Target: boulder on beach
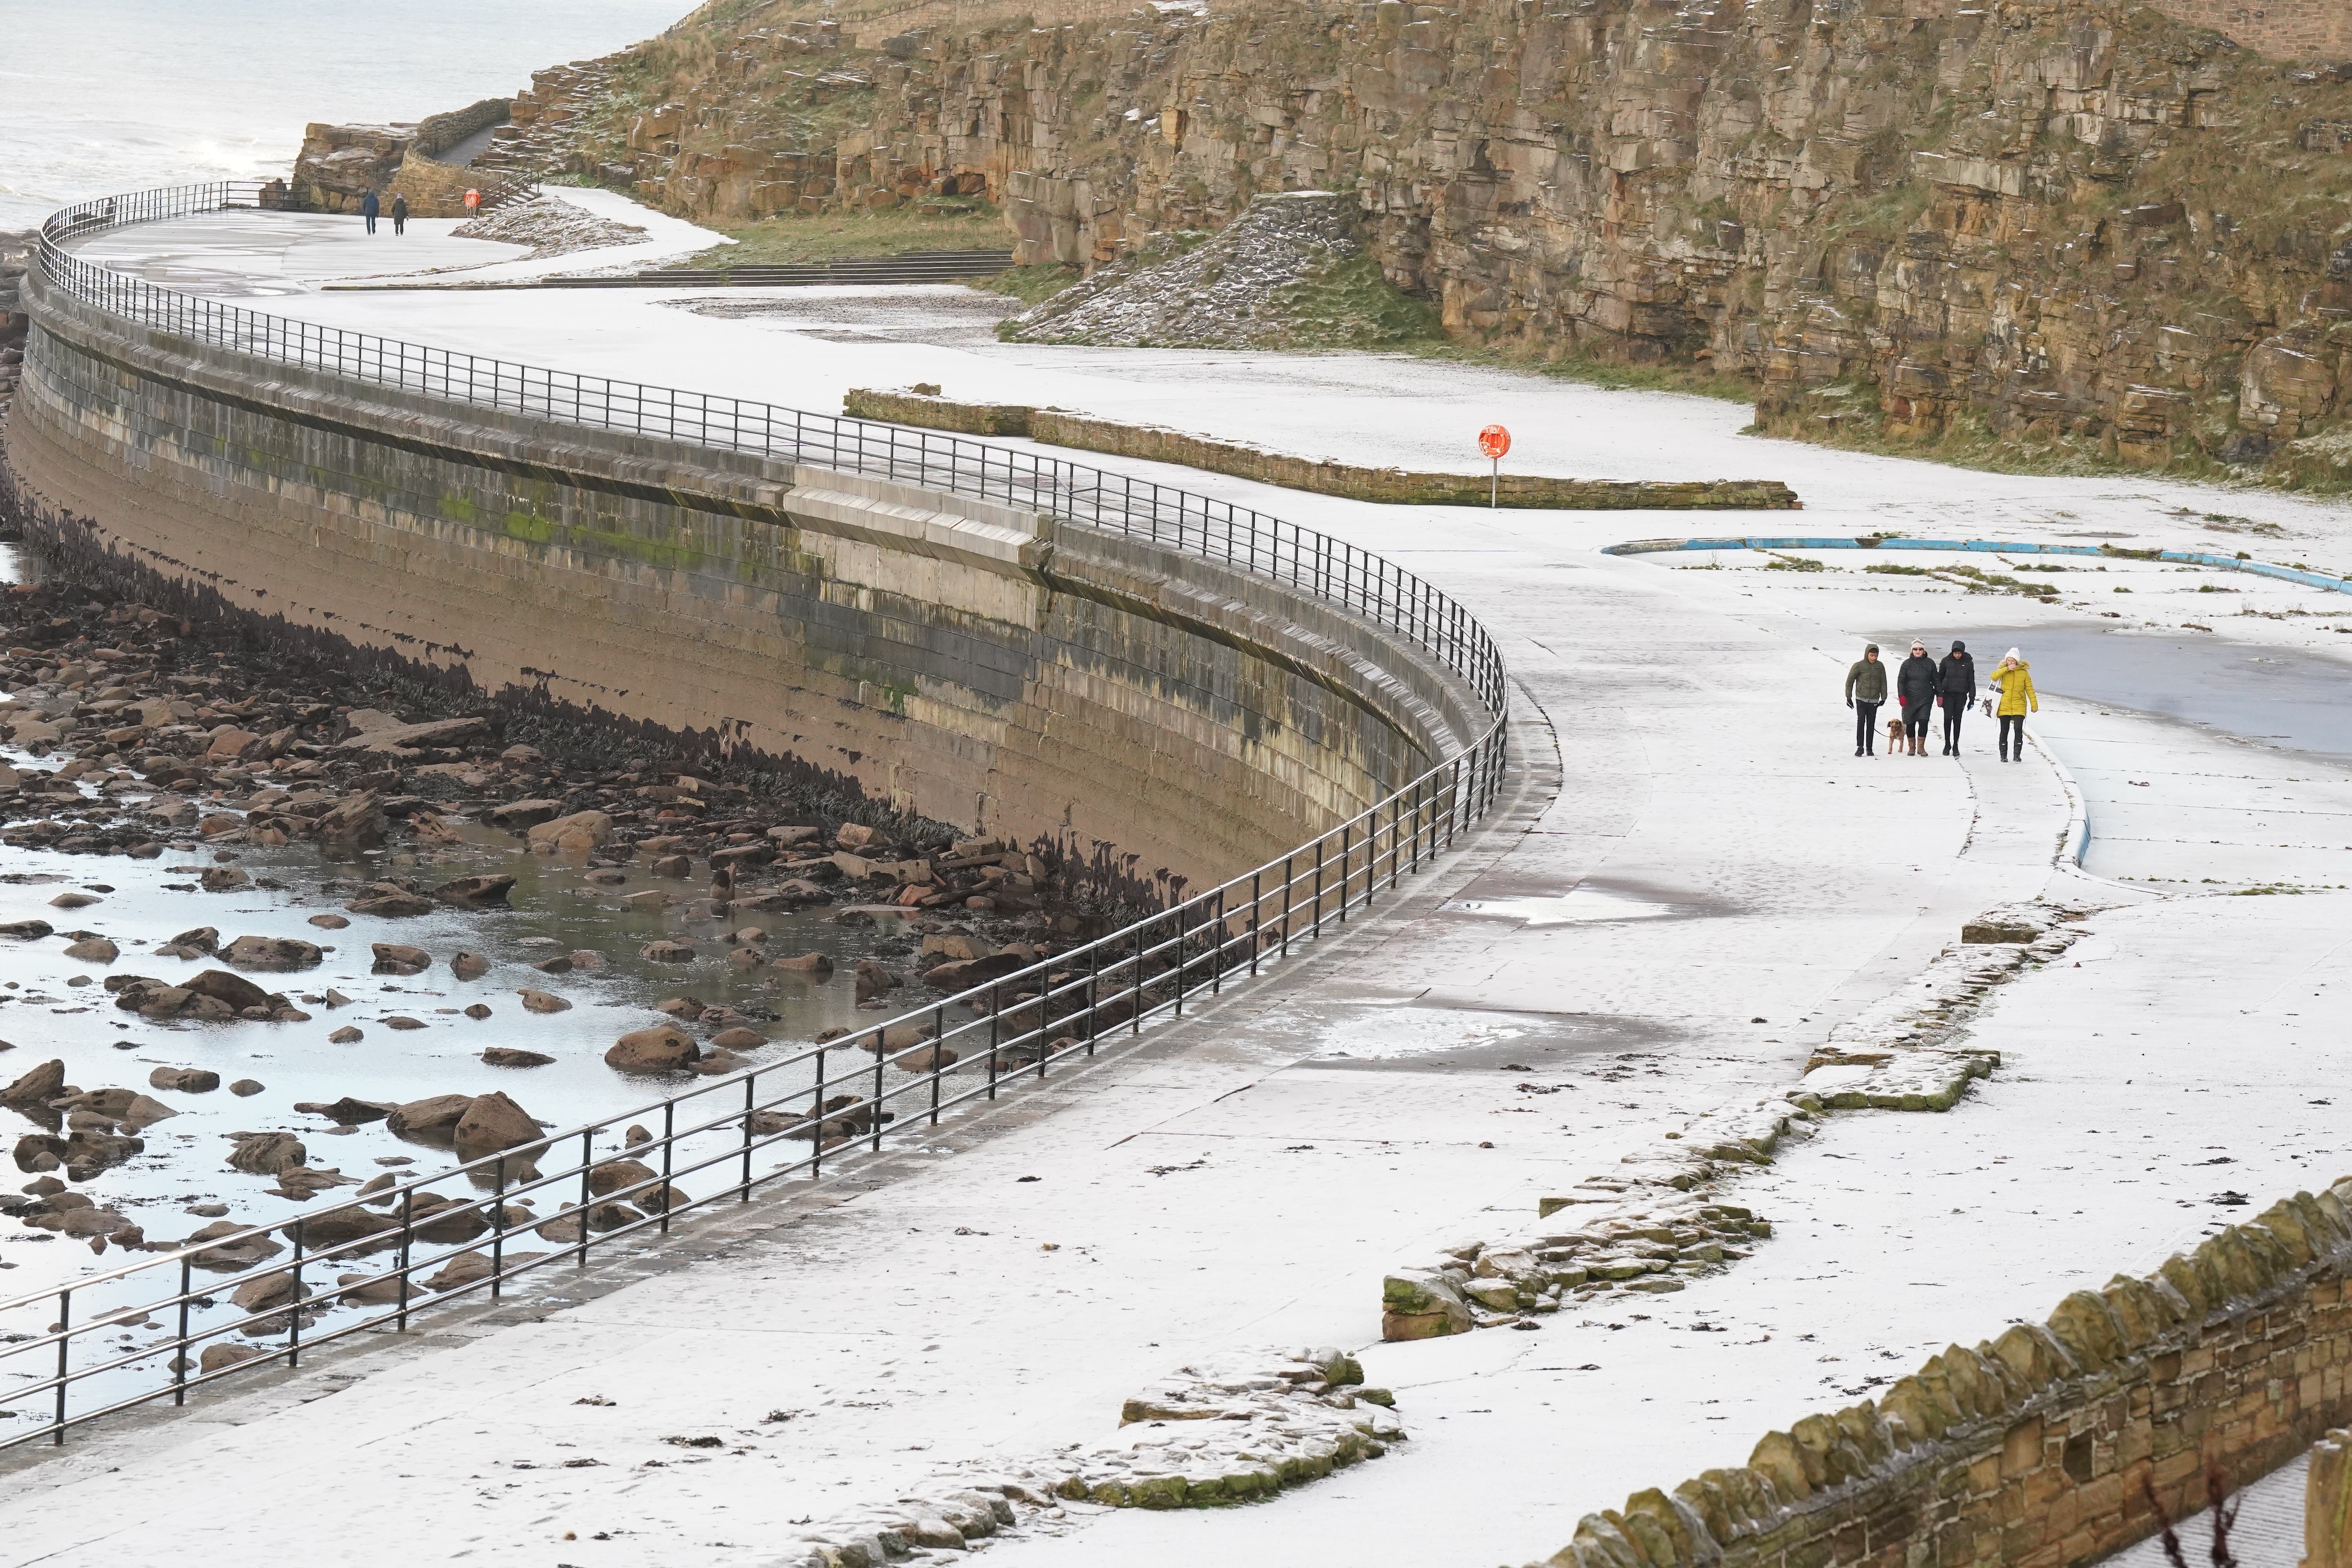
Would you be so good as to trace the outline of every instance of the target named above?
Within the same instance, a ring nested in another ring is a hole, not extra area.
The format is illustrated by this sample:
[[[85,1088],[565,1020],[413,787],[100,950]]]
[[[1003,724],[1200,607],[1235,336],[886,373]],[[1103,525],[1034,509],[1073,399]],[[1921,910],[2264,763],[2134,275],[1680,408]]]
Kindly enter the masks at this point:
[[[692,1037],[674,1025],[666,1024],[625,1034],[605,1053],[605,1064],[620,1071],[637,1073],[656,1073],[688,1068],[701,1054]]]
[[[212,1092],[220,1087],[221,1079],[217,1072],[206,1068],[158,1067],[150,1074],[150,1088],[171,1092],[195,1093]]]
[[[508,875],[481,875],[457,879],[436,887],[432,895],[441,901],[457,908],[472,910],[505,909],[516,879]]]
[[[224,970],[208,969],[188,979],[181,988],[200,996],[210,997],[228,1006],[233,1012],[241,1013],[247,1008],[269,1008],[272,1005],[271,996],[255,983]]]
[[[542,991],[526,987],[519,990],[518,994],[526,1010],[537,1014],[552,1014],[570,1010],[572,1004],[562,997]]]
[[[432,900],[392,883],[379,883],[363,889],[359,897],[346,903],[345,909],[352,913],[382,917],[414,917],[431,913],[436,906]]]
[[[245,935],[237,938],[217,954],[223,961],[240,968],[267,972],[289,972],[316,967],[323,961],[321,948],[299,939]]]
[[[516,1047],[491,1047],[485,1049],[479,1058],[486,1065],[507,1068],[528,1068],[551,1065],[556,1058],[543,1054]]]
[[[488,973],[491,966],[489,961],[482,955],[468,952],[460,952],[452,956],[448,965],[454,976],[460,981],[478,979]]]
[[[396,1137],[410,1138],[451,1133],[471,1102],[472,1096],[445,1093],[397,1105],[386,1117],[387,1129]]]
[[[539,1125],[526,1111],[503,1092],[494,1091],[473,1098],[453,1131],[459,1152],[475,1156],[543,1142]]]
[[[583,853],[605,844],[611,838],[612,818],[606,812],[586,810],[542,822],[530,828],[527,838],[534,853]]]
[[[431,956],[423,949],[402,944],[378,942],[371,945],[374,960],[372,973],[407,976],[420,973],[431,966]]]

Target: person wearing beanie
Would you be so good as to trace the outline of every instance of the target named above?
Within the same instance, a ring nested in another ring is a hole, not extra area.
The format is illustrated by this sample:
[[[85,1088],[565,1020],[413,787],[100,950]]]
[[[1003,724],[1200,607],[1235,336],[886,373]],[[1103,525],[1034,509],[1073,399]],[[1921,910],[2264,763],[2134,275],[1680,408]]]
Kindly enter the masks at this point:
[[[2038,711],[2038,699],[2027,663],[2017,647],[2011,648],[1988,681],[2000,693],[1997,709],[1999,722],[1999,745],[2002,761],[2021,761],[2025,737],[2024,723],[2027,711]]]
[[[1908,755],[1925,756],[1924,741],[1937,689],[1938,671],[1936,662],[1927,656],[1924,643],[1916,640],[1897,674],[1896,688],[1905,723],[1905,742]]]
[[[1976,695],[1977,678],[1974,662],[1962,641],[1953,641],[1950,652],[1938,663],[1937,690],[1943,711],[1943,756],[1958,756],[1961,721]]]
[[[1886,699],[1888,690],[1886,668],[1880,660],[1877,644],[1867,644],[1862,658],[1850,666],[1844,687],[1846,705],[1857,714],[1855,755],[1874,754],[1877,710]]]

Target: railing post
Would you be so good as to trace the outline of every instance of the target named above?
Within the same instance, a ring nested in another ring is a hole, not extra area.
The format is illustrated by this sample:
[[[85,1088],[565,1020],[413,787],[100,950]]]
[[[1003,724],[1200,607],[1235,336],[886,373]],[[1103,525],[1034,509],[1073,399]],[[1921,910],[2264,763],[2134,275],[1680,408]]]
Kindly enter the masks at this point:
[[[944,1005],[935,1007],[933,1025],[933,1058],[930,1077],[930,1101],[929,1114],[929,1124],[935,1127],[939,1124],[942,1066],[940,1053],[944,1048]]]
[[[69,1362],[71,1288],[59,1290],[59,1307],[57,1331],[58,1334],[55,1401],[53,1446],[61,1447],[65,1440]]]
[[[811,1174],[812,1180],[821,1179],[824,1150],[824,1108],[826,1081],[825,1062],[828,1049],[823,1045],[817,1047],[815,1063],[815,1081],[811,1111],[812,1144]]]
[[[494,1209],[491,1249],[492,1255],[491,1300],[500,1300],[502,1293],[503,1247],[507,1221],[507,1206],[504,1201],[507,1155],[502,1152],[498,1157],[494,1177]]]
[[[290,1371],[299,1365],[300,1319],[303,1300],[302,1284],[302,1269],[304,1259],[304,1222],[298,1219],[294,1225],[293,1249],[290,1269],[292,1289],[289,1313],[288,1366]]]
[[[184,1406],[186,1376],[189,1363],[188,1342],[192,1278],[191,1274],[192,1256],[184,1255],[181,1258],[179,1299],[177,1309],[176,1353],[173,1359],[174,1406]]]
[[[871,1152],[878,1152],[881,1147],[882,1129],[884,1055],[887,1042],[885,1031],[878,1028],[874,1031],[872,1047],[875,1058],[873,1092],[871,1107]]]
[[[1262,903],[1262,871],[1254,871],[1252,875],[1252,900],[1248,925],[1249,958],[1249,973],[1254,977],[1257,974],[1258,967]]]
[[[1226,947],[1229,938],[1226,923],[1224,892],[1222,887],[1215,891],[1215,915],[1211,959],[1213,996],[1221,994],[1221,983]]]
[[[1177,919],[1177,933],[1174,946],[1176,964],[1176,979],[1174,1006],[1174,1016],[1181,1018],[1189,975],[1189,956],[1187,946],[1190,932],[1188,922],[1189,904],[1180,903],[1175,911]]]
[[[1347,921],[1351,896],[1352,855],[1351,845],[1351,824],[1343,824],[1341,830],[1340,880],[1338,902],[1338,919],[1343,926]]]
[[[740,1202],[749,1203],[752,1189],[752,1131],[751,1123],[756,1100],[756,1071],[746,1075],[744,1081],[744,1100],[740,1160],[741,1185]],[[673,1123],[671,1114],[674,1103],[665,1101],[665,1171],[668,1169],[667,1135]],[[666,1176],[663,1184],[664,1216],[662,1229],[667,1234],[668,1184]]]
[[[402,1194],[401,1237],[398,1246],[398,1289],[395,1321],[396,1331],[406,1331],[411,1284],[410,1269],[414,1238],[414,1186],[404,1188]]]
[[[662,1143],[663,1153],[661,1173],[663,1205],[658,1228],[659,1234],[667,1235],[669,1224],[669,1209],[670,1178],[673,1168],[675,1100],[666,1100],[664,1104],[664,1127]],[[746,1129],[749,1136],[749,1117],[747,1111]]]
[[[1087,952],[1089,964],[1086,993],[1087,1000],[1086,1017],[1087,1021],[1086,1055],[1094,1056],[1098,1030],[1099,987],[1101,943],[1097,942],[1088,943]]]
[[[593,1129],[582,1131],[583,1152],[580,1168],[579,1196],[577,1211],[578,1226],[579,1267],[584,1268],[588,1264],[590,1230],[589,1218],[593,1198],[591,1171],[594,1163],[593,1148]]]
[[[989,1036],[986,1099],[995,1099],[1001,1035],[1002,984],[1001,980],[991,982],[989,999]]]

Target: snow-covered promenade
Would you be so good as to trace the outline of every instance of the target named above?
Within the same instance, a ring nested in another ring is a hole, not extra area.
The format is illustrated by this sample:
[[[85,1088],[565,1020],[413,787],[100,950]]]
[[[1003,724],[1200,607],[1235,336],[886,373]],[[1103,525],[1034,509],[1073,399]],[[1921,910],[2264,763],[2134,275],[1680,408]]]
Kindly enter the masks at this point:
[[[1347,537],[1435,580],[1496,632],[1519,683],[1508,804],[1490,828],[1350,942],[1228,999],[1015,1113],[799,1206],[753,1205],[710,1254],[593,1294],[533,1275],[495,1321],[316,1363],[172,1421],[93,1432],[8,1476],[0,1564],[218,1563],[296,1542],[306,1563],[753,1564],[774,1561],[799,1522],[892,1500],[946,1465],[1108,1440],[1123,1398],[1182,1364],[1268,1346],[1339,1345],[1359,1354],[1412,1435],[1386,1457],[1259,1507],[1171,1513],[1087,1510],[990,1548],[1018,1563],[1529,1563],[1564,1545],[1581,1514],[1746,1456],[1756,1439],[2121,1273],[2141,1273],[2232,1216],[2217,1194],[2268,1201],[2352,1172],[2336,1085],[2351,1056],[2337,1006],[2351,976],[2352,788],[2347,757],[2082,697],[2034,637],[2126,626],[2152,650],[2186,639],[2321,669],[2352,598],[2135,561],[2091,564],[2047,605],[1821,555],[1831,570],[1776,569],[1760,554],[1603,556],[1634,534],[1871,534],[2251,551],[2268,559],[2352,565],[2352,509],[2133,478],[2040,479],[1823,451],[1741,436],[1742,408],[1421,360],[1003,347],[964,291],[728,290],[729,318],[682,310],[675,291],[317,292],[304,279],[364,270],[347,235],[320,231],[295,264],[244,229],[185,225],[114,237],[173,255],[157,276],[245,293],[266,277],[269,310],[536,363],[833,410],[846,387],[939,382],[950,395],[1076,407],[1356,461],[1474,468],[1478,426],[1507,424],[1528,469],[1605,479],[1781,478],[1808,509],[1763,518],[1388,509],[1104,458]],[[1534,1331],[1381,1344],[1380,1278],[1449,1240],[1500,1226],[1709,1107],[1790,1089],[1831,1031],[1905,988],[1977,911],[2036,897],[2100,908],[2063,961],[2003,986],[1972,1032],[2004,1065],[1948,1113],[1847,1112],[1727,1194],[1775,1225],[1752,1257],[1672,1295],[1572,1303]],[[1839,682],[1867,637],[1898,661],[1914,635],[1937,652],[1965,636],[1982,671],[2017,643],[2044,688],[2039,751],[2005,764],[1978,716],[1960,758],[1856,758]],[[2071,777],[2094,829],[2084,872],[2067,862]],[[429,265],[467,259],[464,242],[435,240]]]

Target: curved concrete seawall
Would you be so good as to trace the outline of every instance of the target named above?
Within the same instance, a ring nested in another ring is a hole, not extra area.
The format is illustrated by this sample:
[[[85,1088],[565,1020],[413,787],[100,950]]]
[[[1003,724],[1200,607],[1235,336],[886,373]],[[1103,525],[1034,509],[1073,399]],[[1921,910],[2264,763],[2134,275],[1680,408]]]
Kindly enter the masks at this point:
[[[1196,883],[1243,872],[1360,812],[1482,732],[1490,719],[1475,695],[1430,655],[1306,594],[1156,544],[1056,522],[1039,513],[820,468],[477,408],[274,363],[141,326],[90,307],[35,278],[26,295],[35,323],[5,457],[26,501],[66,517],[76,542],[255,614],[458,672],[490,697],[530,696],[813,765],[902,809],[976,830],[1107,843]]]

